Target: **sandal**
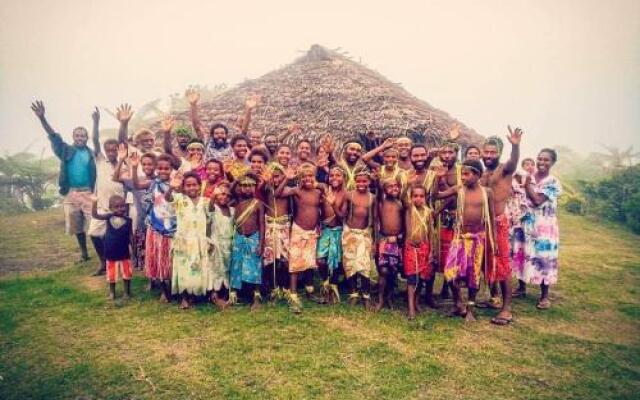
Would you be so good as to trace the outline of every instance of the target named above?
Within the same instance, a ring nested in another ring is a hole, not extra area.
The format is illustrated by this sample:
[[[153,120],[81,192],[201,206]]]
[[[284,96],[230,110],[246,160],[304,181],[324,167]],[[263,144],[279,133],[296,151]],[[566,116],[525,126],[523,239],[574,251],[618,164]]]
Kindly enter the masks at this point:
[[[493,317],[490,322],[493,324],[500,326],[505,326],[511,324],[513,321],[513,317],[503,317],[495,316],[497,317]]]
[[[535,307],[541,310],[546,310],[550,308],[551,306],[551,301],[547,298],[543,298],[545,299],[540,299]]]

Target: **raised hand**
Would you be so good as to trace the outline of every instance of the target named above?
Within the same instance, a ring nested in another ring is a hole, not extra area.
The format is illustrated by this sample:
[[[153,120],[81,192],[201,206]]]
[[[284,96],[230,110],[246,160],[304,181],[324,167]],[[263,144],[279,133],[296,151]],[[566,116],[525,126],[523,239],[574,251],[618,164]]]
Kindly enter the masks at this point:
[[[323,169],[327,167],[328,167],[329,162],[328,159],[328,155],[323,155],[316,160],[316,166]]]
[[[508,124],[508,129],[509,133],[507,136],[507,138],[512,145],[519,145],[521,141],[521,139],[523,132],[521,128],[515,128],[515,130],[513,130]]]
[[[132,168],[135,167],[137,167],[139,164],[140,158],[137,152],[132,152],[129,158],[129,161]]]
[[[120,160],[125,160],[128,154],[128,150],[127,146],[123,143],[120,143],[118,147],[118,159]]]
[[[131,105],[130,105],[126,103],[125,104],[121,104],[116,110],[116,118],[122,123],[127,123],[131,118],[133,114],[132,110]]]
[[[170,183],[170,187],[176,190],[180,189],[182,185],[183,179],[183,175],[182,171],[179,171],[171,178]]]
[[[451,140],[455,140],[459,137],[460,133],[460,125],[457,123],[453,123],[450,128],[449,131],[449,137]]]
[[[44,118],[45,112],[45,108],[42,101],[38,100],[31,104],[31,108],[32,110],[38,118]]]
[[[436,166],[435,172],[437,177],[443,177],[447,175],[448,170],[446,166],[442,165],[437,167]]]
[[[187,99],[190,105],[193,105],[197,104],[200,98],[200,95],[198,91],[192,88],[188,88],[185,92],[185,96]]]
[[[397,139],[395,138],[387,138],[383,143],[383,147],[386,149],[393,147],[395,144]]]
[[[286,179],[290,180],[295,178],[297,174],[296,175],[296,170],[290,166],[286,168],[285,175]]]
[[[248,109],[253,109],[259,105],[260,103],[260,96],[258,95],[252,95],[248,97],[245,102],[245,107]]]
[[[165,132],[170,132],[173,128],[175,124],[175,117],[170,115],[166,115],[164,119],[161,122],[161,130]]]
[[[100,119],[100,113],[98,107],[96,106],[92,114],[92,118],[94,123],[98,123]]]

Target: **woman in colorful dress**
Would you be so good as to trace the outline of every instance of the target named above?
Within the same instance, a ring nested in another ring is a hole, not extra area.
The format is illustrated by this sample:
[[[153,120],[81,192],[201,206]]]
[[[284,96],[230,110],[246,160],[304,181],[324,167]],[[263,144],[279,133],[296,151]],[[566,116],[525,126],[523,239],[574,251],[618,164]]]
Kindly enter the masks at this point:
[[[557,160],[556,150],[545,148],[540,151],[537,157],[535,174],[526,177],[524,187],[527,198],[531,205],[528,212],[522,219],[523,229],[526,239],[525,243],[524,266],[518,275],[519,283],[518,293],[522,294],[526,293],[526,284],[540,285],[541,295],[536,308],[543,310],[550,308],[551,304],[549,297],[549,286],[557,283],[558,275],[559,228],[558,219],[558,198],[562,191],[561,182],[549,172]]]

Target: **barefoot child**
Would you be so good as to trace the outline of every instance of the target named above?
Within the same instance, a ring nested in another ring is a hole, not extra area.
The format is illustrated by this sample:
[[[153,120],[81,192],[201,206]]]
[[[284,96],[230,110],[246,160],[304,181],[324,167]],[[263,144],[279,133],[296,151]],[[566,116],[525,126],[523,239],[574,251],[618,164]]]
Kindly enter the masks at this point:
[[[345,171],[339,166],[333,166],[329,172],[329,190],[323,202],[322,209],[322,214],[321,233],[317,247],[316,261],[322,281],[321,296],[322,303],[332,304],[339,303],[340,299],[338,288],[338,278],[342,263],[342,245],[343,219],[335,212],[333,204],[336,204],[338,209],[344,200],[346,193],[344,188],[345,176]]]
[[[220,184],[224,180],[223,163],[216,159],[212,159],[205,162],[206,179],[203,180],[202,185],[202,196],[212,199],[213,198],[213,194],[218,184]]]
[[[406,236],[404,248],[404,270],[408,285],[407,291],[408,299],[408,316],[410,320],[415,318],[416,312],[420,311],[419,307],[418,292],[422,282],[425,282],[432,278],[430,258],[431,247],[430,244],[432,232],[432,211],[428,206],[426,201],[427,193],[423,185],[416,184],[410,188],[409,192],[410,200],[410,205],[405,212],[405,216]]]
[[[253,293],[251,312],[259,307],[261,299],[260,290],[262,270],[260,257],[262,253],[264,238],[264,205],[255,198],[255,190],[258,178],[248,172],[237,180],[237,192],[238,199],[234,212],[236,231],[234,236],[231,259],[230,276],[231,291],[229,301],[232,305],[237,302],[237,291],[243,289]]]
[[[397,175],[394,179],[389,177],[381,181],[381,186],[383,191],[378,203],[378,220],[377,265],[379,277],[378,280],[378,301],[375,308],[377,312],[384,306],[385,300],[389,309],[393,309],[393,293],[398,269],[401,264],[401,252],[404,227],[403,208],[400,198],[400,185]]]
[[[209,266],[207,281],[207,288],[211,293],[211,302],[221,309],[225,308],[227,303],[224,299],[224,291],[229,290],[229,269],[231,257],[232,244],[234,235],[234,220],[233,222],[234,209],[228,206],[231,199],[230,190],[230,186],[228,182],[224,181],[217,185],[215,190],[213,191],[210,206],[210,234],[209,239],[210,247]]]
[[[106,222],[106,229],[104,239],[104,256],[106,264],[106,278],[109,285],[109,300],[115,300],[115,288],[118,275],[121,273],[124,285],[124,299],[130,298],[130,282],[132,275],[132,270],[130,260],[130,245],[132,245],[132,222],[130,218],[126,216],[127,210],[125,199],[119,195],[112,195],[109,199],[109,208],[110,212],[103,214],[98,212],[97,198],[93,200],[92,207],[92,218]]]
[[[172,244],[172,294],[181,296],[182,300],[180,306],[183,310],[190,308],[194,296],[205,295],[207,290],[205,279],[208,266],[208,241],[206,236],[208,199],[201,196],[201,179],[195,171],[189,171],[182,176],[179,172],[171,181],[169,190],[165,194],[165,199],[172,203],[176,213],[177,229]],[[173,193],[179,189],[182,193]]]
[[[440,193],[439,197],[457,192],[457,200],[455,233],[445,266],[444,272],[445,278],[451,285],[453,291],[455,303],[455,314],[464,317],[468,320],[475,320],[471,310],[462,302],[461,291],[462,284],[467,286],[469,305],[475,304],[475,299],[479,286],[482,267],[487,267],[486,258],[486,252],[493,251],[495,240],[495,224],[493,210],[493,196],[491,190],[480,185],[479,180],[483,172],[482,164],[477,160],[466,160],[462,165],[462,180],[463,184],[462,188],[453,187]]]
[[[371,179],[369,170],[365,168],[356,168],[353,172],[355,189],[348,191],[343,202],[340,207],[339,213],[345,221],[342,238],[343,254],[343,268],[350,288],[349,303],[355,305],[362,296],[364,308],[370,309],[371,305],[370,296],[370,273],[372,265],[373,240],[372,233],[375,216],[375,198],[369,191],[369,186]],[[361,294],[357,293],[359,277]]]
[[[271,300],[277,300],[285,295],[284,290],[289,287],[289,274],[288,270],[290,225],[289,216],[289,198],[281,196],[276,196],[276,191],[282,182],[286,180],[284,168],[278,162],[272,162],[267,167],[264,180],[266,183],[263,187],[263,196],[266,202],[265,219],[265,241],[263,257],[263,280],[265,288],[270,294]]]
[[[299,168],[299,186],[295,188],[285,187],[286,181],[282,182],[278,188],[276,195],[284,197],[293,197],[296,211],[291,229],[289,255],[290,289],[290,308],[292,312],[297,313],[301,312],[301,304],[297,296],[297,282],[299,274],[303,274],[306,295],[310,298],[314,291],[313,280],[313,273],[316,268],[316,253],[320,212],[325,186],[316,182],[315,177],[316,171],[314,166],[310,163],[303,163]],[[295,173],[291,170],[287,170],[287,179],[294,179]]]
[[[136,189],[147,189],[145,200],[147,210],[147,231],[145,243],[145,275],[152,281],[160,281],[162,287],[161,302],[168,303],[171,297],[171,290],[170,280],[172,275],[171,244],[172,238],[176,231],[176,221],[175,210],[166,200],[164,195],[169,189],[169,183],[172,170],[172,157],[165,154],[158,156],[156,163],[156,177],[148,182],[141,182],[138,173],[139,158],[137,154],[131,157],[132,173],[132,180]]]

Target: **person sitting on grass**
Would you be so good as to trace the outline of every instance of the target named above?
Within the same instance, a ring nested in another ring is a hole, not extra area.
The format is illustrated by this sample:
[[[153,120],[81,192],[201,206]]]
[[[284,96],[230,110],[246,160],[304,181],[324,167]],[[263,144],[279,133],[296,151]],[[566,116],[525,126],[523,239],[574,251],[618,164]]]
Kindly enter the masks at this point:
[[[209,260],[207,230],[207,209],[209,205],[209,200],[201,195],[201,180],[196,172],[190,171],[183,174],[179,172],[172,178],[169,189],[165,194],[165,199],[172,204],[176,214],[177,228],[172,244],[172,294],[181,296],[181,309],[189,309],[195,296],[205,295],[207,291],[206,278],[208,274]],[[182,193],[173,193],[178,190]]]
[[[127,206],[124,197],[117,195],[112,195],[109,199],[108,203],[110,212],[106,213],[98,213],[98,200],[97,196],[93,196],[92,209],[92,218],[105,222],[104,249],[103,254],[105,259],[106,269],[106,279],[109,285],[109,300],[115,300],[115,291],[117,278],[121,273],[124,286],[124,299],[130,298],[130,284],[132,276],[132,270],[130,258],[131,253],[130,248],[133,244],[132,222],[131,218],[127,217]]]

